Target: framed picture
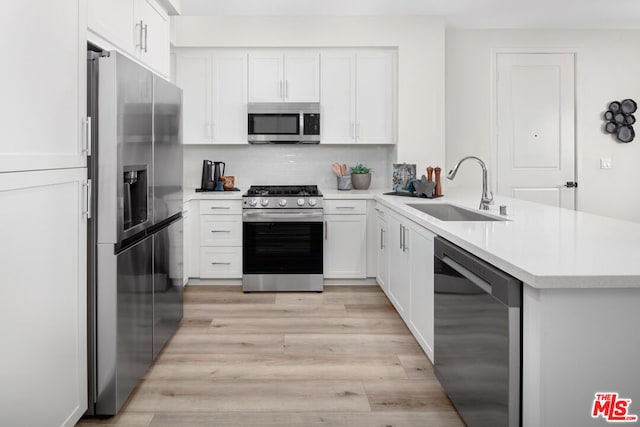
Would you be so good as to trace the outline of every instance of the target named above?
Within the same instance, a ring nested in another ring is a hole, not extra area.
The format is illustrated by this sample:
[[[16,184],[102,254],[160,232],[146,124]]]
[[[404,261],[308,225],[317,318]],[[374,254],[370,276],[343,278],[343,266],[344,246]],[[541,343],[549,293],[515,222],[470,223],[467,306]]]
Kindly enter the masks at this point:
[[[406,190],[408,183],[412,180],[416,178],[416,164],[411,164],[404,163],[402,164],[393,164],[393,172],[392,177],[393,191],[397,191]]]

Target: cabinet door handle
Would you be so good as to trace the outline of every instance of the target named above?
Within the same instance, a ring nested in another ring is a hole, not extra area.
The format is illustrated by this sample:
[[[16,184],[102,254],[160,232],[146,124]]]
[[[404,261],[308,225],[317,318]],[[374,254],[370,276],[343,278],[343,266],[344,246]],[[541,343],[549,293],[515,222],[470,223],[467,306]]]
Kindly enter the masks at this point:
[[[137,34],[136,37],[136,48],[138,48],[142,49],[142,32],[143,22],[141,19],[140,22],[135,24]]]
[[[285,81],[285,98],[287,98],[287,100],[289,96],[288,93],[288,81],[289,80]]]
[[[229,265],[232,263],[230,262],[211,262],[212,265]]]
[[[352,122],[352,136],[355,142],[356,138],[356,126],[355,122]]]
[[[148,42],[147,44],[148,36],[148,24],[144,24],[144,52],[147,53],[148,51]]]
[[[356,125],[356,140],[359,140],[360,136],[360,125],[359,121]]]
[[[230,230],[211,230],[211,233],[229,233],[232,231]]]
[[[403,252],[406,251],[408,251],[409,248],[407,244],[407,240],[406,231],[407,229],[408,228],[404,227],[403,232]]]
[[[355,206],[336,206],[336,209],[355,209]]]
[[[383,239],[384,231],[381,227],[380,232],[380,249],[383,250],[384,248]]]
[[[83,129],[84,141],[85,147],[80,151],[88,156],[91,156],[91,151],[92,139],[91,141],[92,134],[92,130],[91,119],[89,115],[83,122]]]
[[[226,206],[228,207],[218,207],[214,206],[209,208],[215,210],[221,210],[219,209],[226,210],[230,209],[230,207]]]
[[[324,222],[325,226],[325,240],[329,239],[328,238],[328,222],[326,221]]]
[[[403,236],[403,228],[402,224],[399,225],[400,235],[400,239],[399,237],[400,245],[400,250],[401,248],[404,252],[403,247],[403,240],[402,242]]]

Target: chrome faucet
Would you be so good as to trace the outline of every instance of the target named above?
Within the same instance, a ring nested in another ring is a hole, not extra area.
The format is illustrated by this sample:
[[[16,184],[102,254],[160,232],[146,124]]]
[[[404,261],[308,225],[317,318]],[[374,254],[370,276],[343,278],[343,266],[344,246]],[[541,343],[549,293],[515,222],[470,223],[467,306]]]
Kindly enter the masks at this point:
[[[480,165],[482,169],[482,180],[483,178],[482,186],[482,195],[479,207],[480,210],[489,210],[489,205],[494,204],[493,197],[493,193],[488,191],[487,174],[487,169],[486,165],[480,158],[473,156],[468,156],[463,158],[457,162],[453,169],[448,172],[447,177],[450,181],[454,179],[460,166],[465,160],[469,159],[473,159],[477,160]]]

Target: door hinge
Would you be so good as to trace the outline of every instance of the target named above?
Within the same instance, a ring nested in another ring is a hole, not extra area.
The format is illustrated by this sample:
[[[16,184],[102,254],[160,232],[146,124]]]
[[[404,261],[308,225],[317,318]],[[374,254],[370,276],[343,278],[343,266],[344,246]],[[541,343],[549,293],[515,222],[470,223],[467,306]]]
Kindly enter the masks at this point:
[[[82,185],[85,189],[84,194],[84,209],[83,214],[87,215],[87,219],[91,219],[92,217],[91,207],[92,203],[92,181],[93,180],[89,179]]]
[[[568,188],[576,188],[578,187],[578,183],[573,181],[567,181],[565,185],[564,186]]]

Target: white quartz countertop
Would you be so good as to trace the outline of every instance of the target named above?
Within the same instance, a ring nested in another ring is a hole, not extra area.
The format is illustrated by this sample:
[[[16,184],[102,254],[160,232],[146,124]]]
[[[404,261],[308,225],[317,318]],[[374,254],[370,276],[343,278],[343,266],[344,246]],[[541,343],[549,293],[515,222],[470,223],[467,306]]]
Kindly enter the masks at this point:
[[[448,203],[477,210],[478,200],[473,202],[447,197],[432,200],[392,196],[377,195],[376,200],[413,221],[536,288],[621,288],[640,287],[640,223],[626,221],[497,196],[488,213],[499,217],[499,205],[506,205],[508,210],[507,221],[473,222],[444,222],[410,207],[406,203]]]
[[[363,199],[374,199],[376,195],[391,191],[390,189],[379,189],[357,190],[338,190],[335,188],[320,188],[320,190],[323,195],[323,199],[328,200]]]
[[[240,188],[240,191],[219,191],[197,192],[193,189],[185,190],[184,195],[184,203],[192,200],[241,200],[243,195],[247,192],[247,188]]]

